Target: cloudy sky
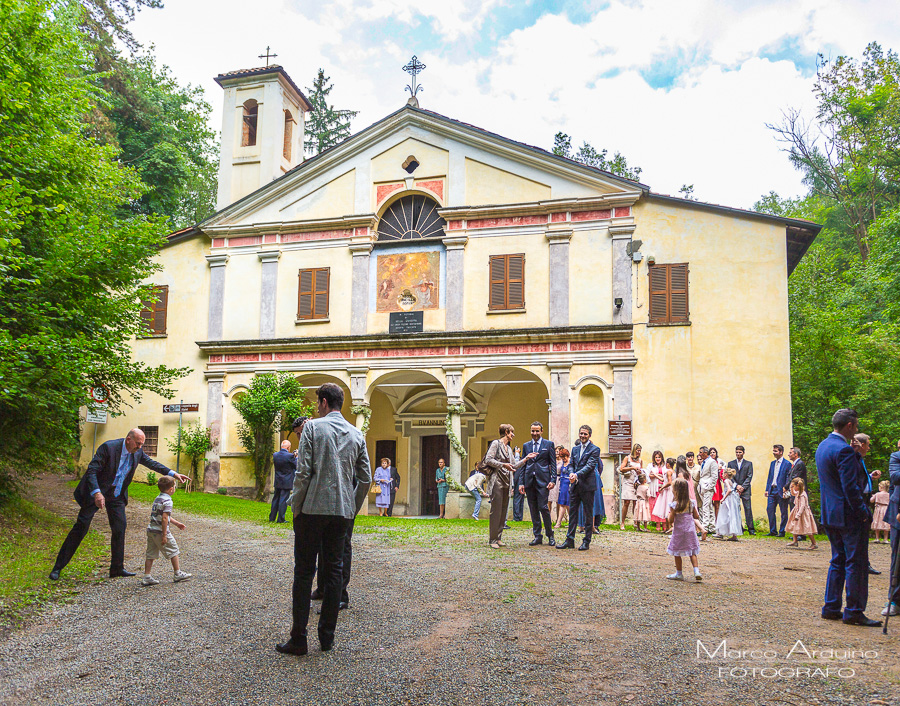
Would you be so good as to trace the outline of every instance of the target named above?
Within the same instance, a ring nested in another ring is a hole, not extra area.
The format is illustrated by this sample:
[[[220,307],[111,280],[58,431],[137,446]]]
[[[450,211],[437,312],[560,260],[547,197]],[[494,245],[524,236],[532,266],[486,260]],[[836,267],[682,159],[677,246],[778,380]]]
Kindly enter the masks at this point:
[[[527,143],[550,149],[557,130],[569,133],[575,146],[585,142],[620,153],[643,170],[641,180],[657,192],[675,194],[682,184],[693,184],[699,200],[746,208],[770,189],[789,197],[804,189],[766,124],[780,121],[783,108],[796,107],[813,116],[812,86],[818,54],[860,56],[867,43],[876,41],[886,48],[900,49],[900,15],[896,0],[631,0],[543,2],[528,0],[165,0],[165,9],[140,12],[133,31],[182,82],[203,86],[214,109],[214,128],[221,128],[221,91],[211,78],[221,72],[264,65],[258,57],[269,45],[298,86],[310,87],[319,66],[332,78],[334,106],[360,111],[352,126],[355,133],[405,104],[408,76],[400,69],[414,53],[426,64],[419,99],[423,107]]]

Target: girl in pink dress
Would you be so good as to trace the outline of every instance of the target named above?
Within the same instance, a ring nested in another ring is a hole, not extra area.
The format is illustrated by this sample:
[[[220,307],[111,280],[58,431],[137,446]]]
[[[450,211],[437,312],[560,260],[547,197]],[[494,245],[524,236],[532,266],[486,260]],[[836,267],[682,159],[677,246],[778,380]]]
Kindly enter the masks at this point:
[[[651,520],[651,516],[648,499],[649,495],[649,487],[645,472],[639,472],[638,479],[638,485],[636,489],[637,500],[635,505],[634,518],[635,525],[638,531],[642,532],[646,531],[646,526]]]
[[[664,458],[661,450],[655,450],[652,455],[652,462],[647,472],[648,482],[648,500],[651,513],[651,520],[657,524],[657,530],[661,532],[665,531],[667,522],[667,514],[663,508],[660,508],[660,515],[655,514],[655,507],[660,490],[667,480]]]
[[[666,459],[666,464],[664,480],[661,483],[656,502],[656,507],[660,513],[667,509],[673,499],[671,486],[675,479],[675,473],[674,469],[676,463],[675,459],[670,457]],[[663,519],[663,531],[668,533],[668,513],[667,511]],[[654,519],[658,520],[663,515],[658,515],[654,514]]]
[[[682,568],[683,557],[689,557],[694,570],[695,580],[699,582],[702,578],[699,567],[698,557],[700,548],[695,529],[695,523],[700,521],[696,503],[690,500],[688,489],[690,482],[678,477],[673,484],[673,492],[674,500],[669,504],[670,510],[668,519],[673,528],[672,536],[667,549],[667,553],[674,557],[676,569],[675,573],[665,577],[671,580],[683,581]]]
[[[786,531],[793,535],[793,542],[786,546],[798,547],[798,535],[809,536],[811,543],[811,549],[818,549],[815,538],[817,527],[811,511],[804,481],[800,478],[795,478],[790,484],[790,492],[795,498],[794,506],[786,524]]]
[[[887,543],[890,531],[890,525],[884,520],[890,500],[888,491],[890,486],[890,481],[883,481],[878,484],[879,492],[875,493],[871,498],[871,502],[874,503],[874,514],[871,529],[875,531],[876,543]]]

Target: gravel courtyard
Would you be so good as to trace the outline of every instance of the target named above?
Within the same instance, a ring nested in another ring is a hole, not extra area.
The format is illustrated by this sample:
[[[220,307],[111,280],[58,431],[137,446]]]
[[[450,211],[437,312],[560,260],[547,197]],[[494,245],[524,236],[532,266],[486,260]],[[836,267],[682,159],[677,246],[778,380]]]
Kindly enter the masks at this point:
[[[276,654],[274,646],[289,630],[293,535],[288,525],[270,529],[253,524],[212,520],[177,511],[176,515],[189,526],[177,536],[191,581],[173,585],[170,566],[157,566],[158,587],[142,588],[138,579],[103,580],[86,588],[73,602],[44,612],[0,643],[0,702],[14,704],[641,704],[895,704],[900,702],[900,617],[887,637],[879,630],[847,626],[818,618],[829,551],[825,541],[818,552],[785,549],[783,541],[708,542],[701,551],[702,584],[665,581],[672,568],[662,536],[609,531],[596,538],[589,553],[527,546],[531,533],[524,524],[505,534],[506,549],[494,552],[486,546],[487,521],[479,535],[468,531],[435,535],[422,520],[411,532],[373,528],[355,535],[351,609],[341,614],[334,651],[319,653],[313,613],[309,657],[297,658]],[[125,566],[133,571],[142,566],[147,505],[131,502]],[[59,478],[43,478],[34,489],[37,502],[75,518],[71,489]],[[876,617],[887,591],[888,546],[871,545],[872,562],[885,573],[871,579],[869,616]],[[107,533],[106,518],[99,513],[93,526]],[[699,639],[714,657],[697,656]],[[726,639],[729,655],[714,652]]]

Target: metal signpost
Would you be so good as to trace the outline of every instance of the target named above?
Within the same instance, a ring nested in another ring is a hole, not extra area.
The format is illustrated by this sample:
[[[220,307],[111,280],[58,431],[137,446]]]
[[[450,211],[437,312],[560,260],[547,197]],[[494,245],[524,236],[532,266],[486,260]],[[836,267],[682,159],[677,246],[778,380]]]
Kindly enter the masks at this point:
[[[90,388],[89,393],[94,404],[88,407],[86,417],[86,422],[94,423],[94,429],[92,449],[92,457],[96,450],[97,425],[107,423],[107,410],[108,406],[107,402],[109,395],[107,388],[103,384]]]
[[[180,454],[182,430],[183,413],[188,412],[199,412],[199,403],[191,403],[185,404],[182,399],[179,404],[171,404],[163,405],[163,413],[179,413],[177,445],[178,450],[176,458],[176,473],[180,473]]]
[[[621,465],[622,455],[631,453],[633,436],[632,433],[632,420],[617,419],[619,420],[608,420],[608,434],[609,454],[618,454],[617,469]],[[622,522],[622,510],[623,506],[622,493],[624,483],[620,473],[619,478],[618,489],[619,493],[618,506],[619,521]]]

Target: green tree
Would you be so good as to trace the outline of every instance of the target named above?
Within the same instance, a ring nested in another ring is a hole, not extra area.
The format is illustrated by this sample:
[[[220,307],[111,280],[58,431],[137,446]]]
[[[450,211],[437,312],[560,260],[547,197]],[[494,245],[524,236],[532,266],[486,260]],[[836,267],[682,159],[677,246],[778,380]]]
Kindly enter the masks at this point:
[[[272,455],[275,450],[275,437],[278,432],[289,431],[291,422],[300,415],[313,416],[313,408],[306,400],[306,391],[293,376],[287,373],[264,373],[254,376],[247,393],[234,397],[233,405],[243,420],[237,427],[239,439],[252,458],[255,482],[256,500],[263,500],[267,489],[266,485],[272,465]]]
[[[572,154],[571,140],[570,136],[562,132],[558,132],[554,137],[554,146],[551,150],[553,154],[577,161],[592,167],[603,170],[633,181],[639,181],[642,170],[640,167],[630,167],[622,153],[616,152],[611,159],[607,157],[608,152],[606,149],[598,150],[585,141],[576,153]]]
[[[146,365],[133,360],[130,342],[142,329],[140,303],[150,292],[139,283],[157,268],[151,260],[163,241],[164,227],[139,214],[128,214],[132,203],[142,197],[145,190],[134,170],[117,162],[115,148],[99,145],[85,133],[84,117],[91,109],[97,92],[85,77],[90,61],[77,26],[83,19],[78,7],[41,0],[0,0],[0,155],[0,449],[0,494],[13,494],[18,481],[51,464],[58,466],[79,446],[78,409],[88,402],[87,387],[102,383],[110,390],[110,408],[114,414],[145,391],[172,397],[171,383],[188,370]]]
[[[328,96],[333,88],[329,77],[324,76],[324,70],[320,68],[311,88],[306,89],[312,108],[306,119],[306,132],[305,151],[311,155],[317,154],[339,143],[350,135],[350,121],[357,115],[358,111],[344,110],[339,110],[328,104]]]
[[[205,472],[205,454],[213,448],[210,429],[200,424],[196,424],[182,428],[180,442],[177,433],[175,437],[167,440],[168,449],[173,453],[185,455],[190,464],[190,470],[188,475],[191,480],[191,486],[196,489],[202,489]]]
[[[197,224],[214,211],[217,174],[215,133],[207,127],[211,108],[204,98],[202,89],[180,86],[170,74],[167,66],[157,67],[151,54],[121,61],[118,74],[108,74],[101,84],[107,94],[108,107],[105,112],[110,124],[109,142],[119,148],[121,162],[134,168],[148,189],[140,198],[130,203],[133,212],[170,217],[172,229]]]

